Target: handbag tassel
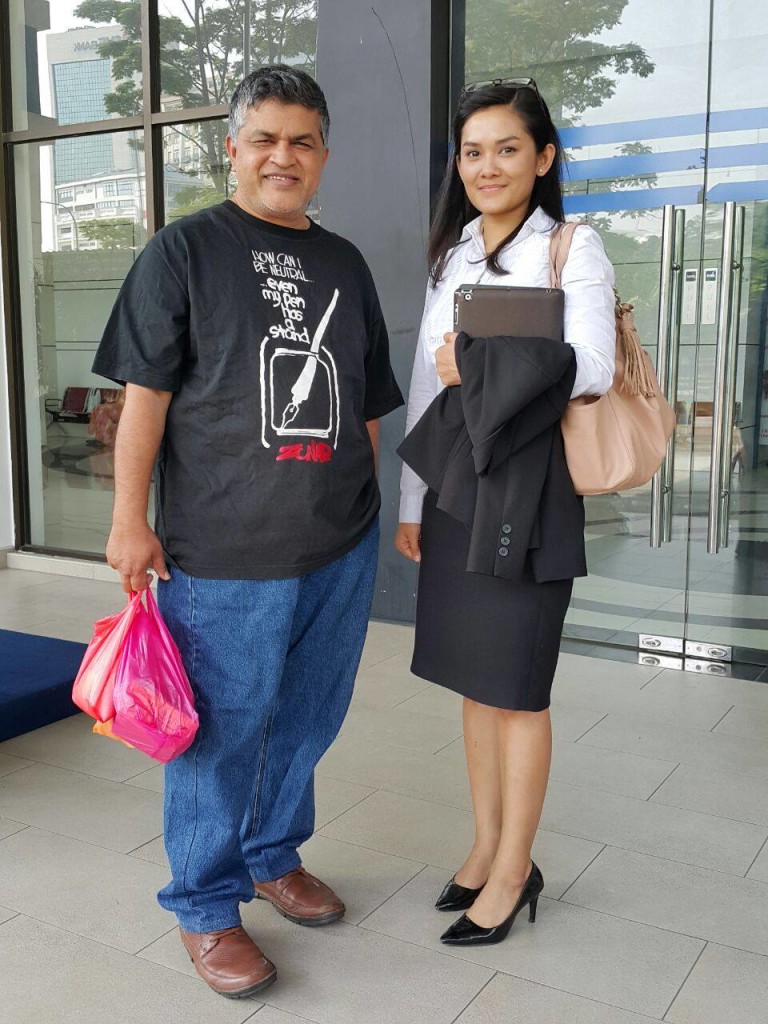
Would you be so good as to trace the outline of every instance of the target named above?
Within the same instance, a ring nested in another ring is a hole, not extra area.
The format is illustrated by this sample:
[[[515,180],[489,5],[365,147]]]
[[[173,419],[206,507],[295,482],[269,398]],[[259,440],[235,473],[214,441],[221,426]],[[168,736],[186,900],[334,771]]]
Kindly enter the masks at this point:
[[[649,373],[648,364],[636,329],[634,325],[634,307],[628,303],[620,305],[620,313],[617,309],[617,323],[624,362],[623,389],[626,393],[633,395],[643,395],[649,398],[653,397],[655,393],[653,382]]]

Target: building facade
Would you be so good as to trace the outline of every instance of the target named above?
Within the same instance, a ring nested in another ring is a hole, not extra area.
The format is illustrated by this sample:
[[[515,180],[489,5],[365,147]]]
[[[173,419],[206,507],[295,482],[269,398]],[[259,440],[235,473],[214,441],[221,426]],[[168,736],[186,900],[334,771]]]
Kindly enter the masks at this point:
[[[123,5],[120,23],[91,26],[76,16],[76,4],[0,0],[4,167],[2,192],[9,449],[0,448],[6,509],[3,539],[19,548],[99,557],[106,537],[112,493],[111,451],[87,434],[87,423],[65,423],[51,414],[69,389],[107,386],[89,372],[91,359],[119,284],[149,236],[170,220],[227,197],[233,185],[224,150],[226,99],[243,71],[270,60],[293,62],[315,74],[328,95],[332,116],[331,157],[313,216],[360,245],[374,272],[388,322],[397,377],[407,388],[426,282],[424,248],[432,202],[448,157],[449,118],[465,82],[534,77],[558,124],[567,158],[564,186],[567,216],[589,221],[602,235],[623,297],[634,303],[641,337],[656,363],[678,421],[668,460],[652,487],[586,499],[589,578],[578,581],[565,630],[574,643],[725,675],[734,661],[768,673],[768,364],[765,351],[768,304],[768,27],[756,23],[745,0],[692,0],[682,7],[659,0],[620,0],[564,7],[554,0],[382,0],[373,8],[354,1],[206,3],[207,23],[216,45],[206,45],[180,4],[138,0]],[[397,516],[398,461],[393,453],[405,422],[398,413],[385,421],[381,472],[384,529],[375,610],[380,617],[409,622],[414,614],[415,571],[390,549]]]

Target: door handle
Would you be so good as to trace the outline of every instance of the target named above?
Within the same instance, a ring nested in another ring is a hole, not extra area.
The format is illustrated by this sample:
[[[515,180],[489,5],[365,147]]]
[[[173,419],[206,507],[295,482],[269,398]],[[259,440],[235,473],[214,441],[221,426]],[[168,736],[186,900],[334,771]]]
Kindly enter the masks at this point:
[[[681,336],[683,281],[686,214],[684,210],[676,210],[671,306],[672,326],[670,337],[669,359],[664,391],[665,397],[677,416],[677,401],[679,358]],[[669,442],[666,455],[661,467],[661,479],[663,498],[663,541],[668,544],[672,538],[674,476],[676,447],[676,430],[674,430]]]
[[[713,555],[728,546],[731,466],[731,446],[736,385],[736,373],[745,217],[745,208],[729,201],[724,207],[721,284],[720,294],[715,369],[712,439],[710,463],[709,514],[708,520],[707,551]]]
[[[656,370],[660,389],[671,406],[675,408],[677,388],[682,298],[682,276],[685,235],[685,211],[666,205],[663,210],[658,329],[657,362]],[[657,548],[671,539],[672,497],[674,470],[674,449],[675,439],[673,434],[664,461],[651,480],[650,547]]]

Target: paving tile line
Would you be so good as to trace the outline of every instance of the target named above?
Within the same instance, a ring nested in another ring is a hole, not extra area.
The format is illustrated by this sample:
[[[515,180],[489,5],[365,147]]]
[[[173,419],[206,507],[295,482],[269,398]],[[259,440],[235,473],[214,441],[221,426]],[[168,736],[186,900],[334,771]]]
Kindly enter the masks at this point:
[[[24,758],[32,763],[11,771],[5,775],[0,775],[0,783],[5,778],[31,768],[36,765],[42,765],[56,769],[61,772],[65,772],[91,779],[97,779],[104,782],[116,785],[125,785],[132,781],[131,779],[121,780],[112,779],[99,775],[95,775],[91,773],[49,762],[37,760],[33,758]],[[131,786],[131,790],[137,790],[140,792],[157,792],[143,787]],[[148,769],[131,778],[133,779],[145,774],[152,769]]]
[[[599,915],[663,932],[672,935],[691,939],[706,944],[714,944],[738,952],[761,957],[766,960],[768,965],[768,954],[761,953],[755,950],[730,943],[721,942],[704,936],[674,929],[660,924],[651,924],[647,921],[632,917],[625,917],[579,903],[563,900],[566,905],[578,908]]]
[[[392,706],[391,710],[395,710],[411,700],[412,700],[433,688],[435,684],[426,683],[425,687],[410,696],[403,699],[403,700]],[[413,713],[418,714],[418,711]]]
[[[174,925],[133,953],[132,956],[145,960],[147,959],[140,955],[153,945],[172,933],[177,930],[178,926],[175,922]],[[166,967],[166,969],[173,970],[177,973],[183,973],[172,967]],[[91,940],[95,942],[100,940]],[[151,963],[155,961],[147,961]],[[167,966],[165,965],[157,965],[160,966]]]
[[[763,844],[745,873],[744,877],[748,878],[750,872],[759,858],[763,852],[768,846],[768,836]],[[761,881],[763,880],[757,879],[749,879],[752,881]]]
[[[463,739],[463,731],[456,737],[442,747],[435,751],[430,755],[426,755],[434,757],[454,744],[460,739]]]
[[[683,727],[675,726],[687,734],[694,734],[694,738],[699,742],[707,737],[734,742],[748,740],[752,738],[720,733],[714,734],[706,730],[698,729],[694,727]],[[652,760],[668,760],[672,759],[646,754],[642,754],[637,751],[591,743],[584,744],[598,750],[603,750],[627,754],[639,757],[646,757]],[[735,767],[710,769],[720,773],[737,775],[745,779],[767,781],[768,777],[750,774]],[[627,715],[617,711],[609,712],[605,717],[612,716],[621,722],[630,721],[633,725],[637,724]],[[684,760],[680,763],[692,768],[707,770],[708,765]],[[650,719],[642,719],[640,725],[650,727],[665,723]],[[588,732],[595,728],[594,725]]]
[[[26,768],[32,767],[33,762],[32,759],[26,758],[20,758],[15,755],[5,754],[3,756],[13,760],[17,760],[21,762],[27,761],[31,763],[22,763],[17,767],[11,769],[0,774],[0,779],[8,777]]]
[[[715,729],[721,724],[736,707],[735,703],[729,708],[717,722],[713,725],[709,731],[710,733],[714,733]]]
[[[132,850],[129,851],[124,855],[129,856],[134,856],[139,850],[143,849],[147,846],[154,842],[158,839],[163,838],[164,833],[162,832],[156,836],[140,844]]]
[[[562,902],[567,906],[578,908],[593,914],[655,930],[674,936],[686,938],[706,944],[711,940],[704,937],[657,924],[652,924],[634,917],[624,917],[616,913],[612,913],[579,903],[565,900],[561,897],[559,901],[552,900],[551,902]],[[728,948],[754,953],[754,951],[730,945]],[[718,944],[726,946],[723,942]]]
[[[718,775],[737,775],[741,780],[755,782],[768,782],[768,776],[762,775],[752,775],[731,766],[712,768],[698,761],[680,761],[678,766],[704,772],[711,771]],[[660,758],[650,754],[640,754],[636,751],[626,751],[616,746],[602,746],[598,743],[585,743],[584,745],[595,751],[605,751],[612,754],[626,754],[634,758],[645,758],[649,761],[667,761],[671,764],[675,763],[669,758]],[[745,738],[742,736],[731,736],[720,733],[715,733],[716,738],[736,740]],[[729,818],[719,814],[713,814],[709,817],[722,817],[724,821],[740,821],[742,818]],[[702,736],[708,736],[713,734],[696,730]],[[696,814],[706,814],[706,811],[697,811]],[[676,804],[667,805],[675,808]],[[687,732],[693,731],[688,728]]]
[[[596,861],[607,848],[607,844],[603,844],[601,848],[592,858],[589,862],[572,882],[567,887],[561,895],[557,899],[558,901],[569,902],[564,900],[564,898],[567,893],[581,878],[584,874]]]
[[[499,973],[498,971],[494,971],[492,975],[481,987],[463,1008],[457,1016],[447,1024],[456,1024],[473,1003],[477,1000],[486,988],[492,983]]]
[[[35,764],[42,764],[65,771],[68,771],[73,773],[114,783],[124,783],[129,780],[109,778],[103,775],[96,774],[95,772],[88,772],[83,770],[68,768],[56,763],[25,755],[25,759],[31,761]],[[1,748],[0,753],[5,753]],[[17,755],[8,755],[12,757]]]
[[[380,909],[391,899],[393,898],[412,882],[431,865],[426,864],[420,867],[418,871],[401,885],[392,893],[386,897],[369,913],[364,916],[361,920],[356,923],[355,928],[363,925],[365,921]]]
[[[407,648],[403,648],[405,649],[397,651],[393,654],[389,654],[385,656],[380,660],[371,661],[367,661],[361,664],[358,670],[358,674],[364,674],[368,669],[379,668],[389,661],[393,660],[406,652]],[[363,657],[365,657],[365,653],[363,651]]]
[[[736,818],[720,814],[714,814],[677,804],[671,803],[663,799],[659,799],[651,802],[657,805],[664,806],[716,818],[724,822],[733,822],[739,824],[743,824],[752,825],[758,828],[768,829],[768,823],[751,821],[741,818]],[[746,779],[753,779],[756,777],[747,776]],[[695,768],[698,766],[687,765],[687,767]],[[762,779],[758,781],[768,781]],[[679,767],[683,767],[682,763]]]
[[[606,712],[600,719],[591,726],[583,733],[570,742],[577,743],[587,735],[591,731],[607,718],[610,712]],[[594,710],[592,709],[581,709],[584,710]]]
[[[582,841],[594,843],[602,843],[615,849],[641,856],[645,856],[671,863],[706,871],[712,871],[730,878],[746,878],[742,874],[692,862],[668,857],[660,857],[654,854],[628,846],[622,845],[614,841],[607,844],[604,840],[583,835],[574,835],[549,826],[544,831]],[[735,819],[725,819],[715,815],[707,815],[703,812],[689,812],[699,814],[721,821],[737,820]],[[658,802],[652,806],[666,807],[670,809],[687,810],[684,808],[676,808],[672,805],[662,804]],[[624,797],[629,800],[637,799],[638,803],[645,805],[646,801],[631,797]],[[768,835],[761,847],[761,851],[768,840]],[[765,884],[768,893],[768,883]],[[755,858],[759,856],[759,851]],[[759,828],[762,826],[753,826]]]
[[[323,828],[314,833],[322,838],[356,848],[363,849],[377,854],[396,858],[419,866],[418,875],[426,867],[431,867],[437,870],[445,870],[439,866],[414,860],[413,858],[405,857],[400,854],[395,854],[379,849],[332,836],[323,835]]]
[[[645,802],[650,802],[655,795],[675,773],[681,765],[679,762],[662,781],[645,800]],[[664,806],[670,806],[669,804]]]
[[[379,790],[374,787],[364,787],[373,790],[349,806],[331,819],[330,819],[322,825],[320,829],[316,829],[315,832],[317,832],[333,823],[349,811],[375,796]],[[336,781],[350,781],[348,780],[337,780]]]
[[[452,803],[445,799],[433,799],[427,800],[422,796],[416,796],[411,792],[407,792],[403,789],[394,789],[386,785],[375,787],[375,792],[382,793],[389,795],[400,796],[409,799],[422,800],[428,803],[432,803],[438,806],[451,808],[455,810],[459,810],[465,813],[473,813],[466,808],[456,803]],[[352,780],[323,772],[319,772],[320,777],[339,782],[352,782]],[[435,756],[426,754],[426,757]],[[370,796],[374,796],[373,792]]]
[[[0,815],[0,818],[13,824],[20,826],[19,830],[15,833],[11,833],[11,835],[16,834],[21,831],[25,829],[30,827],[27,823],[18,821],[17,819],[9,818],[3,815]],[[2,838],[0,842],[10,837],[10,835]]]
[[[43,833],[53,839],[67,839],[71,841],[91,848],[99,851],[108,853],[118,857],[129,857],[136,851],[125,852],[102,846],[98,844],[85,839],[64,834],[52,831],[50,828],[45,828],[38,825],[30,825],[24,824],[23,828],[9,836],[3,838],[0,843],[19,835],[25,830],[33,830],[39,833]],[[148,840],[147,843],[142,843],[137,849],[141,848],[154,840]],[[142,861],[145,863],[153,863],[148,861]],[[161,866],[154,864],[155,867]]]
[[[704,945],[692,966],[666,1010],[662,1016],[663,1021],[667,1019],[667,1017],[676,1001],[690,978],[709,944],[708,939]]]
[[[69,928],[65,928],[59,924],[55,924],[24,911],[18,911],[15,915],[20,918],[29,920],[39,924],[45,928],[75,936],[95,945],[110,949],[122,954],[133,957],[137,956],[137,952],[133,952],[122,947],[118,947],[83,932]],[[163,935],[159,935],[147,945],[151,945],[168,933],[164,931]],[[157,963],[157,966],[162,967],[168,970],[176,970]]]
[[[257,1015],[267,1009],[271,1009],[275,1010],[289,1018],[294,1018],[299,1021],[307,1022],[307,1024],[318,1024],[317,1020],[305,1016],[283,1010],[279,1007],[273,1004],[266,1002],[256,1010],[254,1014],[246,1018],[241,1024],[245,1024],[256,1019]]]

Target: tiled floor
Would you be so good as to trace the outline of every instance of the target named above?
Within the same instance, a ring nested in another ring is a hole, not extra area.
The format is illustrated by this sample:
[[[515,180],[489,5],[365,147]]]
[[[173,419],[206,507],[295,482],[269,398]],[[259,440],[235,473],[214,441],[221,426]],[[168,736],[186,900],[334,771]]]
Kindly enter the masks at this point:
[[[410,676],[410,628],[373,623],[347,724],[318,770],[318,833],[303,849],[306,865],[339,889],[349,906],[345,922],[313,931],[289,924],[262,902],[243,907],[245,924],[279,966],[279,981],[259,1001],[229,1002],[214,995],[193,974],[168,917],[153,900],[167,876],[161,836],[162,770],[136,752],[93,736],[81,715],[0,745],[0,1024],[302,1024],[634,1024],[660,1019],[675,1024],[766,1024],[768,1015],[768,684],[692,675],[564,653],[554,688],[555,752],[550,790],[535,850],[547,884],[535,927],[521,920],[503,945],[473,951],[447,950],[437,939],[447,920],[431,908],[436,895],[464,855],[473,831],[462,755],[459,697]],[[85,641],[93,618],[116,609],[123,600],[115,583],[5,570],[0,572],[0,626]]]

